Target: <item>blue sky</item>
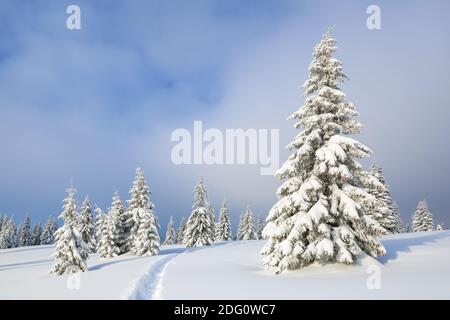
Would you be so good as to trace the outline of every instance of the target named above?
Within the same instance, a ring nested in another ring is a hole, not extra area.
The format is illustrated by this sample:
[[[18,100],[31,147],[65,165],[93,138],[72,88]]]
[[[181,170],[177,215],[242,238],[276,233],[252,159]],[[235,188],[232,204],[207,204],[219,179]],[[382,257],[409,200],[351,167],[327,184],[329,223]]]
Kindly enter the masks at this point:
[[[34,221],[44,221],[49,214],[59,214],[64,191],[72,178],[80,200],[87,194],[99,207],[106,208],[115,189],[127,200],[136,165],[142,166],[152,190],[156,210],[164,229],[170,215],[177,219],[190,213],[193,187],[200,175],[204,176],[209,194],[217,210],[223,198],[227,198],[235,221],[248,203],[257,214],[267,212],[275,200],[275,190],[281,183],[273,177],[259,175],[259,166],[174,166],[170,158],[170,133],[177,128],[192,129],[194,120],[202,120],[206,128],[280,128],[280,146],[285,146],[296,133],[285,119],[302,104],[301,85],[307,78],[312,49],[328,26],[335,25],[334,32],[340,49],[338,55],[350,80],[342,87],[361,114],[360,120],[365,126],[358,138],[374,151],[374,157],[384,169],[394,199],[398,202],[404,219],[408,221],[419,200],[426,198],[437,221],[450,226],[450,152],[447,139],[450,135],[449,116],[449,23],[446,15],[450,8],[448,1],[376,1],[381,8],[382,30],[371,31],[366,28],[366,9],[373,1],[155,1],[15,1],[1,0],[0,5],[0,127],[0,212],[14,214],[19,221],[28,211]],[[82,14],[82,30],[66,30],[66,7],[71,4],[80,5]],[[281,161],[289,154],[282,150]]]

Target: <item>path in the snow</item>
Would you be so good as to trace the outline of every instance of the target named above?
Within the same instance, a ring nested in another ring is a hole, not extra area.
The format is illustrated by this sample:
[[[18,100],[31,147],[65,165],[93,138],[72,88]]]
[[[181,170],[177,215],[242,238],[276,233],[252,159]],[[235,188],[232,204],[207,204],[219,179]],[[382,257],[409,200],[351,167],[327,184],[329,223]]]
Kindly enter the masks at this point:
[[[127,299],[132,300],[144,300],[161,299],[161,295],[162,281],[167,265],[173,260],[180,254],[188,250],[187,248],[179,248],[175,250],[166,250],[169,252],[174,252],[172,253],[166,253],[162,252],[163,256],[161,259],[154,263],[152,263],[150,269],[139,279],[137,281],[133,288],[132,292],[128,295]]]
[[[160,254],[164,256],[161,259],[151,264],[150,268],[142,277],[138,279],[131,292],[126,298],[130,300],[159,300],[163,299],[162,293],[163,287],[163,280],[167,267],[175,260],[177,256],[191,252],[204,249],[211,248],[215,246],[230,245],[235,243],[220,242],[222,243],[217,243],[213,246],[190,248],[179,248],[162,250]]]

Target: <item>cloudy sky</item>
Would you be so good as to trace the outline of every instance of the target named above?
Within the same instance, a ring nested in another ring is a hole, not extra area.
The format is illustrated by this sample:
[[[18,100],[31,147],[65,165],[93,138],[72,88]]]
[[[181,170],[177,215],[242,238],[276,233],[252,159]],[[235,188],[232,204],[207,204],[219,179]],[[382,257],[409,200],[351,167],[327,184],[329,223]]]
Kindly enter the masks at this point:
[[[339,48],[338,55],[350,80],[342,88],[361,113],[360,120],[365,126],[358,138],[374,151],[374,159],[383,167],[394,199],[398,202],[404,219],[408,221],[418,202],[426,198],[436,220],[450,226],[450,149],[448,139],[450,135],[450,74],[449,1],[443,1],[199,1],[137,1],[89,0],[55,1],[51,0],[29,1],[1,0],[0,8],[0,213],[14,214],[19,221],[28,211],[34,221],[44,221],[49,214],[58,215],[65,190],[72,178],[80,200],[87,194],[96,205],[107,209],[115,189],[126,199],[137,165],[143,166],[163,229],[171,214],[177,219],[190,213],[193,185],[203,175],[210,197],[217,210],[223,198],[227,199],[235,220],[248,203],[257,214],[266,214],[275,201],[275,190],[281,183],[273,177],[259,175],[259,165],[209,166],[205,165],[177,166],[171,162],[171,134],[177,127],[192,130],[194,120],[202,120],[204,128],[280,129],[280,148],[284,147],[296,133],[285,119],[302,104],[301,84],[307,79],[312,50],[328,27],[333,25]],[[81,7],[82,30],[66,29],[66,7],[75,3]],[[367,30],[367,6],[375,3],[381,7],[381,30]],[[289,154],[281,149],[281,162]]]

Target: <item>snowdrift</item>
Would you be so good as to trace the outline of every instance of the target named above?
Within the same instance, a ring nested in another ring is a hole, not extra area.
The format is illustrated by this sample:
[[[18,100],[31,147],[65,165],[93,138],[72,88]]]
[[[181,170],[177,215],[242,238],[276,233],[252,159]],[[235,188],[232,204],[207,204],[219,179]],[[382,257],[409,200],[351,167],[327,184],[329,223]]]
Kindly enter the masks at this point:
[[[99,259],[97,255],[92,255],[88,262],[88,271],[78,275],[58,276],[47,274],[53,262],[50,257],[54,250],[51,246],[38,246],[0,250],[0,299],[7,299],[450,299],[450,231],[439,231],[385,236],[382,241],[388,252],[386,256],[375,259],[364,255],[355,265],[328,264],[324,265],[315,264],[303,269],[275,275],[263,269],[259,253],[265,241],[230,242],[218,243],[211,247],[185,249],[179,246],[163,246],[160,255],[151,257],[137,257],[126,255],[110,259]],[[368,284],[375,275],[379,285],[375,287]]]

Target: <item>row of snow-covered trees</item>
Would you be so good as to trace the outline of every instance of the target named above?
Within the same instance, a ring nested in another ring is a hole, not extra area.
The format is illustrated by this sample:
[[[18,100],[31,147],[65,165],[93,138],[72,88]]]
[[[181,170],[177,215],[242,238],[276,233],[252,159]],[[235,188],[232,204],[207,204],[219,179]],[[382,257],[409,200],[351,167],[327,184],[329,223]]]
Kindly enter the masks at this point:
[[[17,226],[13,216],[2,215],[4,216],[0,216],[0,249],[3,249],[26,246],[32,246],[44,244],[52,244],[54,241],[54,236],[57,229],[57,224],[54,218],[51,215],[43,228],[39,222],[32,228],[31,220],[28,214],[26,215],[23,223]]]
[[[262,239],[262,230],[265,224],[263,217],[261,215],[255,224],[252,210],[248,206],[245,212],[241,215],[237,231],[234,238],[232,234],[230,216],[226,201],[223,202],[220,211],[217,222],[216,221],[214,211],[208,199],[203,179],[200,179],[194,190],[194,203],[191,214],[186,222],[183,216],[178,229],[175,233],[172,217],[167,228],[165,244],[171,244],[176,243],[185,245],[191,247],[210,245],[215,241],[244,240],[255,240]]]
[[[85,199],[79,213],[75,196],[77,191],[73,188],[67,189],[67,196],[63,202],[63,211],[59,217],[63,220],[63,225],[56,233],[56,251],[54,255],[55,261],[50,273],[60,274],[77,272],[86,270],[86,260],[91,252],[98,252],[102,258],[114,257],[129,252],[139,256],[153,255],[159,253],[160,241],[158,232],[159,224],[154,211],[154,206],[150,199],[150,190],[144,178],[143,172],[139,167],[136,171],[136,176],[130,191],[130,200],[128,200],[128,207],[125,209],[118,193],[114,194],[111,206],[107,212],[103,212],[100,208],[96,209],[98,219],[94,219],[91,206],[88,198]]]
[[[88,197],[84,201],[79,211],[76,200],[76,191],[73,187],[67,190],[67,196],[63,203],[63,211],[60,216],[63,221],[63,226],[56,231],[56,251],[54,255],[55,262],[50,272],[57,274],[71,273],[86,270],[86,260],[90,253],[96,252],[103,258],[109,258],[130,252],[138,256],[158,255],[160,246],[159,223],[154,210],[154,205],[150,199],[150,190],[144,178],[142,169],[138,168],[130,193],[130,198],[127,202],[129,206],[125,208],[117,191],[113,196],[111,205],[108,211],[104,213],[99,207],[94,211],[98,213],[95,219]],[[171,217],[166,231],[165,244],[182,244],[188,247],[195,247],[211,245],[215,241],[227,241],[232,240],[230,217],[225,200],[220,210],[218,221],[216,222],[214,211],[208,199],[203,179],[194,188],[194,204],[190,215],[186,222],[183,217],[176,231]],[[237,240],[255,240],[261,238],[264,225],[264,220],[261,216],[255,226],[252,210],[248,206],[246,211],[241,217],[236,237]]]

